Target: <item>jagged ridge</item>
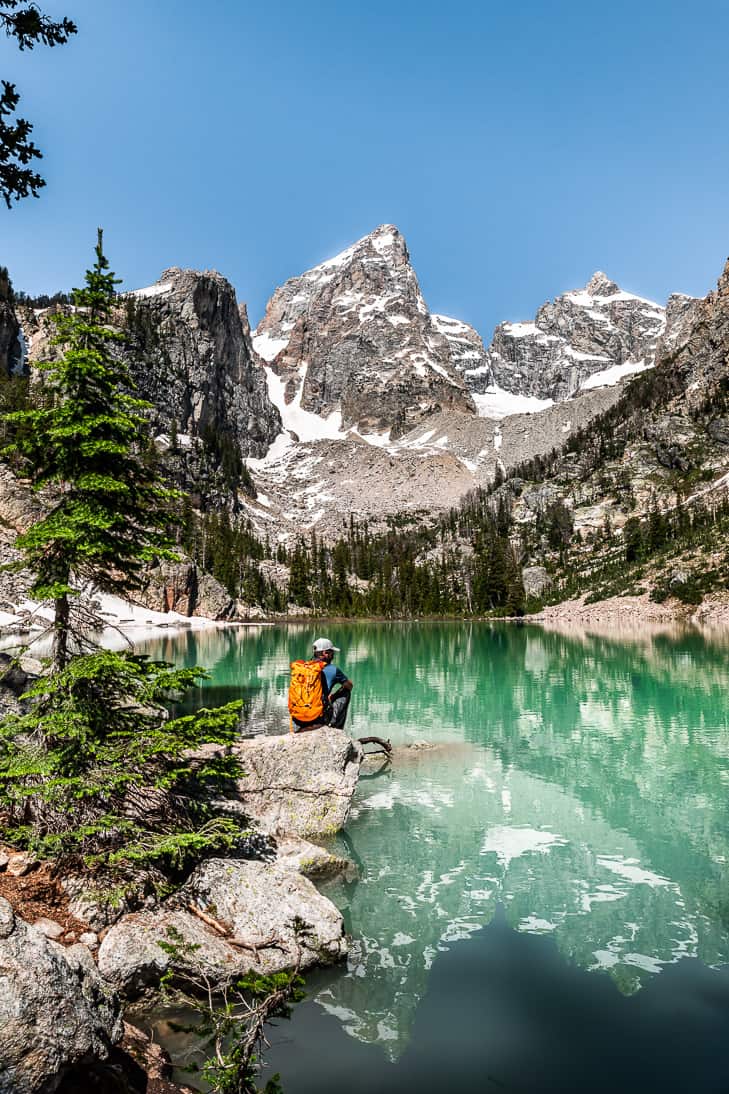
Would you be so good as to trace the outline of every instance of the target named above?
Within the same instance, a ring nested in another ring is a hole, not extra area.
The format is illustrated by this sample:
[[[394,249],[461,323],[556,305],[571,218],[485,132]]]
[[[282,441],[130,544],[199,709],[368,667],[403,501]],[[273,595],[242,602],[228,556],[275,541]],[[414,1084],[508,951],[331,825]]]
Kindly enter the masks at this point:
[[[272,297],[254,336],[254,347],[268,365],[271,389],[279,385],[284,417],[290,404],[325,418],[334,418],[336,428],[355,428],[364,433],[390,432],[393,439],[439,408],[456,407],[475,414],[475,408],[452,358],[450,343],[435,324],[424,302],[403,236],[393,225],[383,225],[332,259],[285,283]]]

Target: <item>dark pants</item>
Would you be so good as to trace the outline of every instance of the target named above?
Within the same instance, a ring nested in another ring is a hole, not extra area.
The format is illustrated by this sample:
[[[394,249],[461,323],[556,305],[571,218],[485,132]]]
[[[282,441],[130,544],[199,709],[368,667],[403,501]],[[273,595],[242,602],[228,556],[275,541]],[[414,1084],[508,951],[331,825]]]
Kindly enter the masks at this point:
[[[352,691],[341,689],[325,710],[324,718],[310,723],[301,722],[293,719],[294,732],[303,732],[329,726],[336,728],[343,729],[345,724]]]
[[[333,727],[343,729],[347,716],[349,704],[351,699],[351,690],[341,689],[337,694],[331,704],[331,713],[328,724]]]

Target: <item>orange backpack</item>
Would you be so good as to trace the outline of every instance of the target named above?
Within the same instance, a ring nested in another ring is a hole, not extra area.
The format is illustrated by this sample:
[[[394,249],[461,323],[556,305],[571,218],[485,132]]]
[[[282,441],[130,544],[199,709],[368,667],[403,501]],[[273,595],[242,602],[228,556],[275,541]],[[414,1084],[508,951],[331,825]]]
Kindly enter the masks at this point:
[[[303,722],[313,722],[322,717],[324,713],[324,697],[322,681],[322,674],[325,664],[319,660],[304,661],[296,660],[291,663],[291,678],[289,687],[288,706],[292,719]]]

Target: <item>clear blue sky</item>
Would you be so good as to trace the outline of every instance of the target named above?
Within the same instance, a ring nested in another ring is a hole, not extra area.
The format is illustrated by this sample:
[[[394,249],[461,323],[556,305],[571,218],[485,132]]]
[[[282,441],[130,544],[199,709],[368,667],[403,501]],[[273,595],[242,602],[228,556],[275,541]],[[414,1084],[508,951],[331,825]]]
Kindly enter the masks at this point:
[[[16,287],[39,293],[78,284],[91,255],[97,224],[105,227],[108,255],[127,288],[149,284],[169,265],[216,268],[232,281],[256,323],[275,285],[324,259],[383,222],[395,222],[405,234],[429,307],[472,322],[488,341],[496,322],[530,317],[544,300],[583,283],[599,267],[627,288],[663,302],[672,290],[702,295],[714,285],[729,251],[729,64],[729,2],[708,0],[699,5],[664,0],[584,2],[536,0],[366,0],[267,0],[39,0],[48,13],[75,18],[80,34],[65,47],[22,54],[0,41],[0,76],[18,82],[24,113],[34,122],[48,184],[41,197],[0,212],[0,263],[8,266]]]

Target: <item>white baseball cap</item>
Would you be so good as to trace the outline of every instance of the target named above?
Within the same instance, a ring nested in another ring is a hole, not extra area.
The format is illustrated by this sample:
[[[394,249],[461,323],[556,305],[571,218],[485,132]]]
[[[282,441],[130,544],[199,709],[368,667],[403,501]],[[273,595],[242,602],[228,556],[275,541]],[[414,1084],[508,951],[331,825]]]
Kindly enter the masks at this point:
[[[329,651],[340,652],[340,648],[334,646],[330,640],[326,638],[319,638],[314,641],[313,646],[314,652],[322,652]]]

